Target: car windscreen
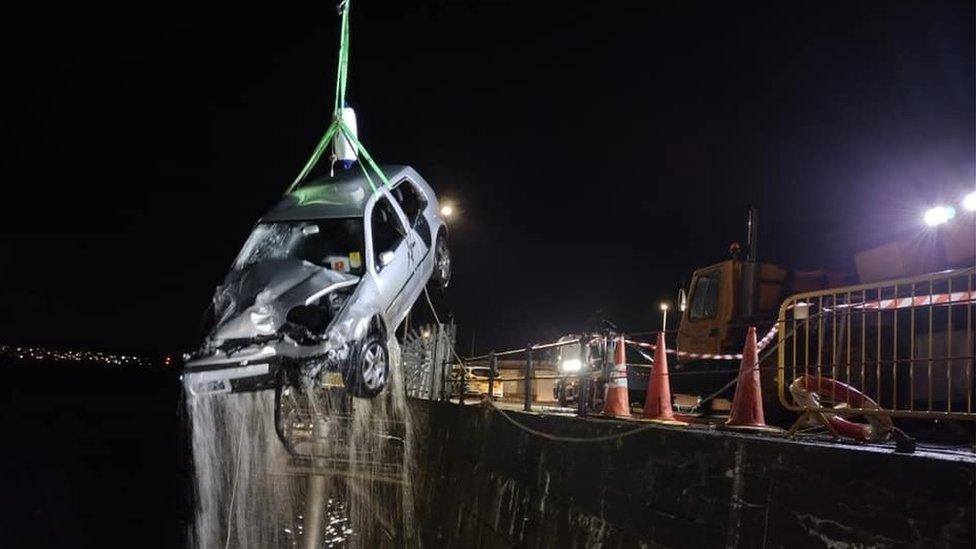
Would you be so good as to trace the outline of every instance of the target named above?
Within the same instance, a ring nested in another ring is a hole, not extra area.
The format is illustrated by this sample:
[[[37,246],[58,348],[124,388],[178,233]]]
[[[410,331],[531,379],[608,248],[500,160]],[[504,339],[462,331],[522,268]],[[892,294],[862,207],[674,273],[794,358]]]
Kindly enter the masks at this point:
[[[364,271],[364,241],[363,222],[361,218],[335,218],[304,221],[259,223],[244,245],[234,264],[234,270],[240,270],[259,262],[282,260],[303,260],[333,270],[361,276]]]

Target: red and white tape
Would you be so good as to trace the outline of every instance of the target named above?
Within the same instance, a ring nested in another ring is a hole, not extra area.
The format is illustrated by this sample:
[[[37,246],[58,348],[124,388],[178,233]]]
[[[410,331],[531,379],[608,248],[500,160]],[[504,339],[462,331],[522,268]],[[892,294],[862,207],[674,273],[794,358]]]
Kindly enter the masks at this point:
[[[949,293],[878,300],[859,303],[836,305],[832,309],[845,309],[888,310],[915,307],[952,305],[976,303],[976,291],[962,291]],[[702,360],[742,360],[742,354],[724,354],[694,353],[667,349],[666,352],[682,358]],[[757,350],[762,351],[772,340],[778,332],[778,325],[774,324],[770,330],[757,343]],[[656,351],[656,345],[649,343],[633,340],[625,340],[627,344]],[[791,304],[788,308],[792,309],[803,302]],[[830,308],[824,307],[823,312],[830,312]],[[805,302],[809,306],[813,306],[812,302]]]
[[[957,292],[908,297],[904,297],[870,301],[862,303],[841,304],[835,305],[832,309],[890,310],[915,307],[969,304],[976,302],[976,291],[962,291]],[[832,308],[824,307],[824,312],[829,312]],[[813,302],[805,302],[809,306],[814,306]],[[793,309],[798,304],[793,304]]]
[[[744,357],[741,353],[737,354],[724,354],[694,353],[682,351],[678,351],[671,349],[666,349],[667,353],[676,355],[677,357],[701,360],[740,360]],[[762,351],[774,338],[778,331],[778,325],[774,324],[770,330],[757,343],[757,350]],[[656,350],[656,345],[644,342],[632,340],[624,340],[629,344],[648,349]]]

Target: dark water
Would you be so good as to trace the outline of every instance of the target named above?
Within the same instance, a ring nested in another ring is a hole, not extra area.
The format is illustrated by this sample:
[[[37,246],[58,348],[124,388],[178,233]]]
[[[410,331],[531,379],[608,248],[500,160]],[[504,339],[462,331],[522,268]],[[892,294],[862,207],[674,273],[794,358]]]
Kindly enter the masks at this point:
[[[180,411],[180,386],[176,369],[148,369],[74,363],[1,362],[0,415],[3,434],[0,455],[3,482],[0,486],[0,547],[183,547],[186,543],[187,526],[191,520],[189,492],[189,463]]]

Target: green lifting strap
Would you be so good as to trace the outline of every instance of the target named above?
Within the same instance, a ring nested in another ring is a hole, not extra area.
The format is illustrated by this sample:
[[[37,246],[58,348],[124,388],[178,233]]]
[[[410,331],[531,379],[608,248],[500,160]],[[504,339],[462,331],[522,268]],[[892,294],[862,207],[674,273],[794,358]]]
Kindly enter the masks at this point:
[[[340,3],[341,19],[339,57],[338,61],[333,119],[331,123],[301,171],[285,192],[286,196],[303,182],[305,178],[318,162],[336,134],[340,133],[350,143],[354,146],[358,156],[366,161],[369,167],[383,184],[390,188],[390,182],[363,145],[341,120],[342,109],[345,104],[345,97],[348,69],[349,41],[349,16],[351,0],[344,0]],[[366,165],[360,161],[360,165],[369,185],[374,192],[377,188],[369,174]]]

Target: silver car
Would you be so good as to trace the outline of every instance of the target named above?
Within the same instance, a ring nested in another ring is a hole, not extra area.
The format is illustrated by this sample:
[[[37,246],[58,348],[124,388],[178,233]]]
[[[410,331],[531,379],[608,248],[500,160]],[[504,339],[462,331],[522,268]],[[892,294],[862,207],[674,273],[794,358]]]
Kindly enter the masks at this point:
[[[188,357],[184,373],[186,385],[193,394],[272,389],[287,374],[291,383],[305,384],[328,371],[339,371],[350,394],[372,398],[384,389],[389,373],[388,342],[430,280],[444,288],[450,283],[451,262],[447,244],[447,232],[434,191],[414,169],[404,166],[382,167],[392,186],[373,189],[359,171],[319,178],[292,191],[258,222],[214,296],[212,327],[200,348]]]

